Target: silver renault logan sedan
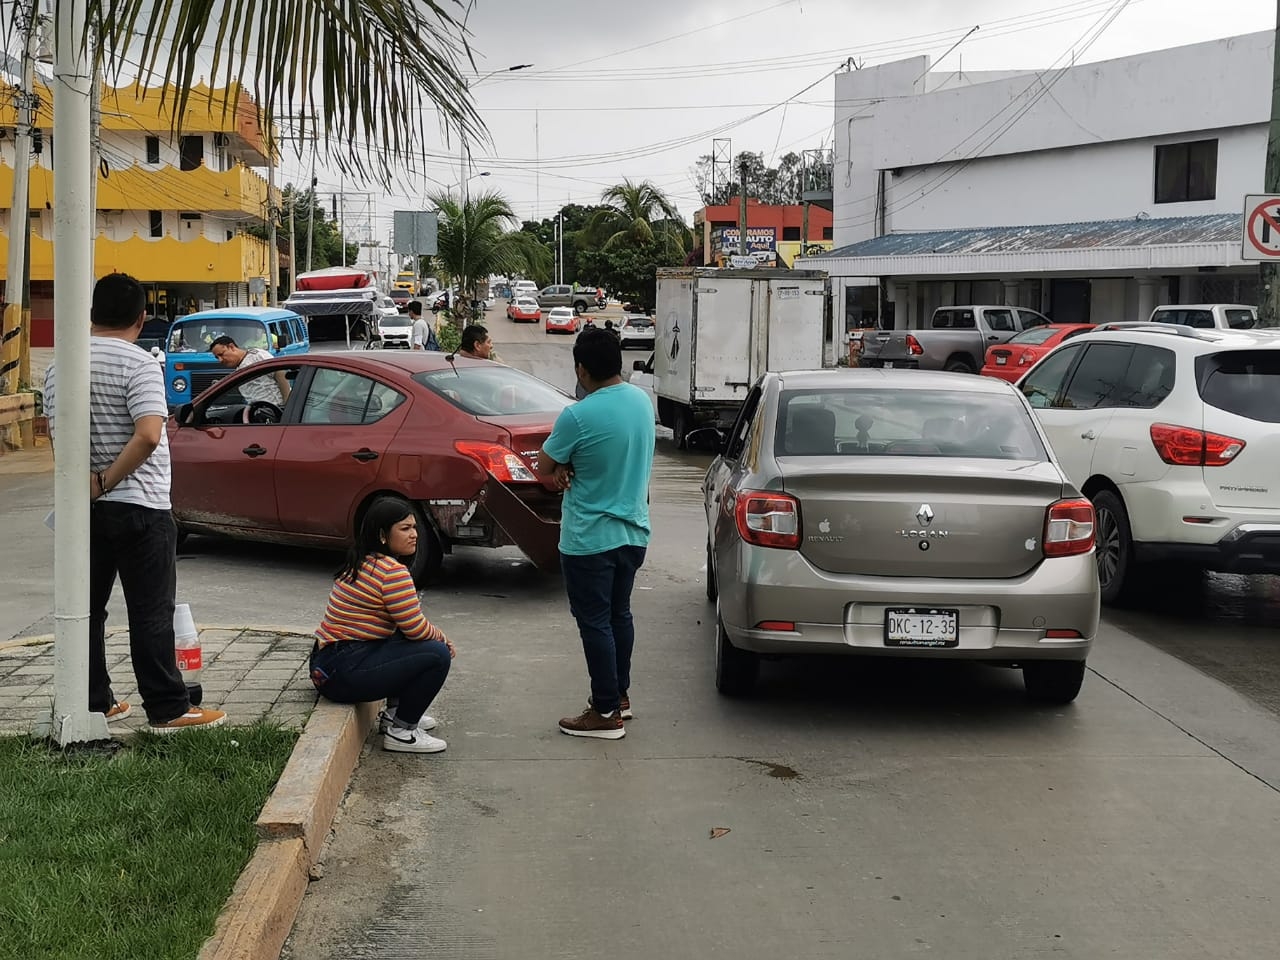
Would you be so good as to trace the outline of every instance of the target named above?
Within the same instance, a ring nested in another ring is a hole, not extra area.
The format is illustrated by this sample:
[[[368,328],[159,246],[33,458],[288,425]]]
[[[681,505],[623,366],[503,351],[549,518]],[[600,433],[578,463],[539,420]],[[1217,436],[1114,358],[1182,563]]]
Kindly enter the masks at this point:
[[[717,603],[716,684],[727,696],[748,693],[756,681],[761,655],[830,654],[963,658],[1021,667],[1028,695],[1037,700],[1067,704],[1078,695],[1100,614],[1092,508],[1061,472],[1029,407],[1018,391],[1003,381],[963,374],[853,369],[767,374],[755,385],[703,482],[708,526],[707,593]]]

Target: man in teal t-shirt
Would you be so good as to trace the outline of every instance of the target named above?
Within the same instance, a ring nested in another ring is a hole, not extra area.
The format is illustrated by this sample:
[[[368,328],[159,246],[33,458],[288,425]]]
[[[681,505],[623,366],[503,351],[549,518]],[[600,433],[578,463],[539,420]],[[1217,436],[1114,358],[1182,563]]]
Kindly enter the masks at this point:
[[[655,441],[652,406],[647,394],[621,379],[622,358],[619,340],[604,330],[585,329],[574,345],[575,372],[586,397],[563,410],[538,456],[538,472],[553,477],[564,492],[560,541],[561,563],[571,610],[578,624],[591,681],[591,701],[582,715],[560,720],[559,729],[567,735],[611,739],[625,737],[623,721],[632,715],[628,693],[634,636],[630,599],[636,573],[643,563],[650,535],[648,491]]]

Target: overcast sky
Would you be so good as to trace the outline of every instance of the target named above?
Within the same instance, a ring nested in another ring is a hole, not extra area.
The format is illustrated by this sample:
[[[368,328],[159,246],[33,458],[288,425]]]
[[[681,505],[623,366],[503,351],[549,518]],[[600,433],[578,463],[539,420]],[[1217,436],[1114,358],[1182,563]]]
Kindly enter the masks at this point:
[[[830,143],[835,71],[851,56],[868,65],[924,54],[942,57],[969,28],[980,27],[937,65],[939,70],[1044,69],[1060,64],[1095,34],[1120,0],[739,0],[651,0],[623,3],[611,0],[477,0],[468,22],[480,76],[519,63],[532,63],[530,70],[494,76],[475,87],[475,99],[493,142],[474,150],[473,171],[489,170],[489,177],[471,180],[471,189],[500,189],[523,219],[552,215],[566,202],[593,203],[604,188],[625,178],[652,180],[673,198],[687,219],[699,205],[690,171],[698,155],[710,153],[714,136],[731,138],[733,149],[763,152],[768,163],[785,152]],[[1132,0],[1078,59],[1092,61],[1274,28],[1277,8],[1272,0]],[[419,178],[400,184],[401,196],[389,195],[379,187],[346,183],[348,227],[386,241],[394,209],[424,208],[423,194],[438,187]],[[428,163],[427,174],[445,186],[458,183],[458,159]],[[318,170],[321,193],[341,186],[336,170]],[[287,158],[283,180],[305,180],[308,171]],[[441,138],[440,150],[458,153]]]

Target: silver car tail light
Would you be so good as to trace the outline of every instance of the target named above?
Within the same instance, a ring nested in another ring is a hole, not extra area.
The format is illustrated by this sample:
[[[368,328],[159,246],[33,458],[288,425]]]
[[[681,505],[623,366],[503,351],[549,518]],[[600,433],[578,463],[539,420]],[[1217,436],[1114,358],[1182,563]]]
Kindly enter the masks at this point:
[[[1046,557],[1062,557],[1084,554],[1092,550],[1095,544],[1095,513],[1092,503],[1086,499],[1060,500],[1050,506],[1047,512],[1045,533],[1043,540],[1043,552]]]
[[[795,498],[785,494],[759,491],[744,491],[738,494],[736,501],[736,519],[739,536],[746,542],[754,545],[786,549],[798,549],[800,545],[800,504]]]

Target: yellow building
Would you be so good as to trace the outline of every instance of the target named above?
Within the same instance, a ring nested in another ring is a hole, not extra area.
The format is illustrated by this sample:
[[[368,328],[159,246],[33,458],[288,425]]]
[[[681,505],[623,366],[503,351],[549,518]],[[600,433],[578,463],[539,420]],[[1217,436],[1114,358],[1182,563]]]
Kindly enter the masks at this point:
[[[96,276],[118,271],[133,275],[148,287],[151,313],[168,317],[202,308],[263,302],[263,295],[249,292],[263,288],[270,271],[268,244],[247,233],[248,227],[265,225],[268,208],[268,182],[259,171],[271,164],[256,104],[242,89],[195,87],[188,102],[181,131],[173,132],[173,90],[136,86],[104,87],[97,197]],[[51,90],[37,85],[40,105],[30,177],[32,344],[51,344],[53,276],[53,151]],[[0,105],[0,202],[7,207],[13,192],[15,108],[9,101]],[[15,217],[8,209],[0,212],[0,272],[2,276]]]

